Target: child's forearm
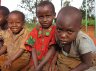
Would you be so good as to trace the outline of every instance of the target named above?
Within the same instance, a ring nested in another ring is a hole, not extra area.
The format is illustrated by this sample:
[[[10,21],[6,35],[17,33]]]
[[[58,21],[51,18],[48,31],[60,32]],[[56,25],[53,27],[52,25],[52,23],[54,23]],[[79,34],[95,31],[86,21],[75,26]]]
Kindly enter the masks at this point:
[[[84,71],[89,68],[93,65],[92,62],[92,55],[90,51],[89,53],[88,53],[81,55],[81,58],[80,56],[82,63],[80,63],[77,67],[70,71]]]
[[[55,48],[53,47],[51,47],[46,55],[44,59],[38,66],[40,68],[41,68],[48,62],[50,58],[55,52]]]
[[[75,68],[70,71],[84,71],[90,67],[92,67],[84,63],[82,63]]]
[[[9,61],[10,60],[12,62],[22,55],[24,51],[24,49],[19,49],[19,50],[14,56],[10,57]]]
[[[35,69],[38,65],[38,61],[36,52],[35,48],[32,48],[32,56],[34,63]]]

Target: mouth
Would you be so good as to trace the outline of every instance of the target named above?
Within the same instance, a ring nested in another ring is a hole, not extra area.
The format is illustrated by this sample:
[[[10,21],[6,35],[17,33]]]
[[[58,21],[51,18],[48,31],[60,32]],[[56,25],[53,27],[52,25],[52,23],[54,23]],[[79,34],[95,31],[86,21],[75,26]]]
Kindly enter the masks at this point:
[[[16,27],[12,28],[10,29],[19,29]]]
[[[43,26],[47,26],[47,24],[43,24]]]
[[[63,44],[67,44],[68,42],[69,41],[64,41],[60,40],[60,43]]]

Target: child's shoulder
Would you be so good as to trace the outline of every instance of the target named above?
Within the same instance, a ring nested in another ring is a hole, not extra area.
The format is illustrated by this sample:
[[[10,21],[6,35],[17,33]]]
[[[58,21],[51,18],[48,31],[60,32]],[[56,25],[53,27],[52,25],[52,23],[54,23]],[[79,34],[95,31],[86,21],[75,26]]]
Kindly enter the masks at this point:
[[[38,31],[36,27],[35,27],[30,31],[29,32],[30,37],[31,36],[35,36],[36,38]]]
[[[85,33],[81,31],[79,31],[77,36],[76,41],[81,47],[82,44],[82,47],[91,47],[95,47],[95,45],[91,37],[89,36]],[[85,45],[86,45],[87,46],[85,46]]]
[[[50,32],[55,33],[56,27],[56,25],[52,25],[51,27],[52,31]]]
[[[55,28],[56,30],[56,25],[52,25],[54,30]]]
[[[91,39],[90,36],[89,36],[85,33],[83,31],[79,31],[77,37],[77,39]]]

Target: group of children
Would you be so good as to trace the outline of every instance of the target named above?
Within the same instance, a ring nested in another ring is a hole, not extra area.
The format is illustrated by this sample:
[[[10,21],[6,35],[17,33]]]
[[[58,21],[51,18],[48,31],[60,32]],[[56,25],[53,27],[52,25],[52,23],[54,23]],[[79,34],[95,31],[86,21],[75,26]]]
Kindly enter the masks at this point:
[[[8,8],[4,7],[5,6],[0,6],[0,67],[1,71],[84,71],[89,69],[89,71],[94,71],[89,68],[95,65],[95,53],[94,55],[95,49],[96,48],[94,44],[94,43],[91,38],[80,30],[82,27],[81,23],[82,21],[82,15],[79,9],[76,8],[71,6],[63,7],[59,12],[56,19],[56,25],[53,25],[52,23],[55,18],[55,14],[56,15],[54,6],[51,2],[47,1],[42,1],[37,5],[36,14],[36,15],[38,19],[39,23],[35,28],[34,27],[30,33],[27,30],[24,25],[25,21],[25,15],[21,12],[16,10],[11,12],[9,12]],[[93,51],[94,49],[94,53]]]

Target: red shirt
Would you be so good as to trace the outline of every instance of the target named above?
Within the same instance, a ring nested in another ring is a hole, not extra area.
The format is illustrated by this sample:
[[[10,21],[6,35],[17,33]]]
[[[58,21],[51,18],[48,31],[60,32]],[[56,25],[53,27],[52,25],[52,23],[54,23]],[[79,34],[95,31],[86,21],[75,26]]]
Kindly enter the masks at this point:
[[[38,58],[40,60],[42,60],[48,51],[48,50],[50,47],[52,45],[56,43],[55,40],[55,30],[56,28],[53,24],[43,36],[42,33],[42,27],[39,27],[39,29],[35,28],[31,31],[28,37],[28,38],[25,43],[27,45],[26,49],[30,51],[31,51],[34,46],[37,52]],[[28,41],[29,41],[29,42],[28,43]],[[31,46],[32,46],[32,47],[31,48]]]

